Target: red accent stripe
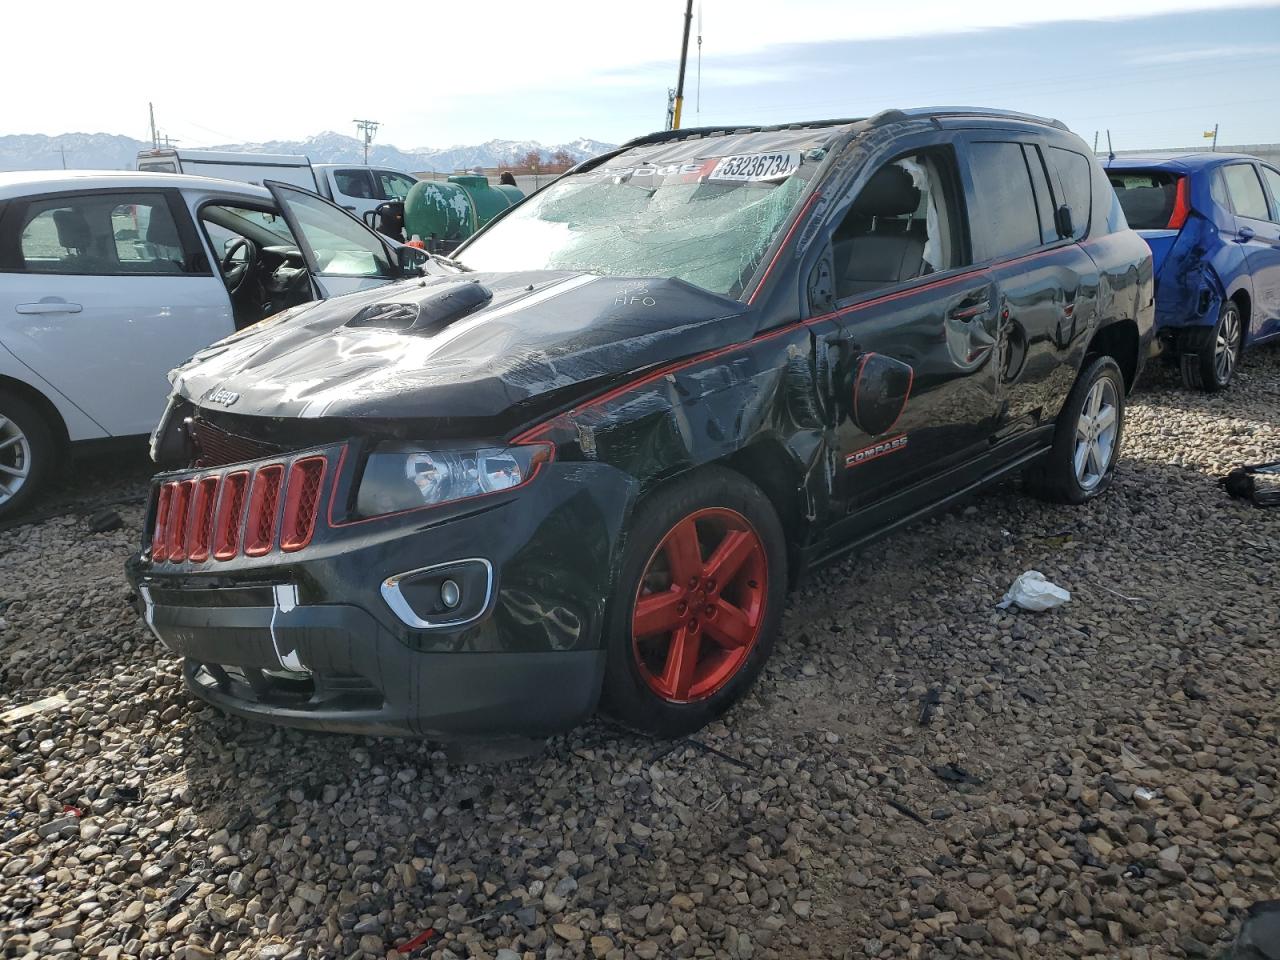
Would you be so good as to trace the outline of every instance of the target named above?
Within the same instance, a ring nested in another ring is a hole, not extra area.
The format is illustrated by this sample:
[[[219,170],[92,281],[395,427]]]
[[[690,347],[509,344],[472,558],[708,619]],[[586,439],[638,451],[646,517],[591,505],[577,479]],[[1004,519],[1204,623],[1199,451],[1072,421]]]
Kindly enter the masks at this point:
[[[327,467],[326,459],[323,455],[298,459],[290,468],[280,540],[280,548],[286,552],[293,552],[303,549],[311,542],[316,524],[320,494]]]
[[[747,305],[752,305],[768,279],[782,255],[788,248],[792,237],[796,230],[803,221],[811,207],[821,195],[819,191],[814,191],[800,210],[778,249],[775,253],[759,283],[748,298]]]

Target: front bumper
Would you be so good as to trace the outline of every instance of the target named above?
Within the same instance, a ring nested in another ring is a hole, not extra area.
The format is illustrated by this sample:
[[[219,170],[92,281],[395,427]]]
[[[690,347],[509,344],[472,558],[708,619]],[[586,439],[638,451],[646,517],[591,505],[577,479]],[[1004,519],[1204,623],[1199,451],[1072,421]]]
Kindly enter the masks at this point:
[[[230,713],[293,726],[330,731],[424,735],[444,739],[544,735],[567,729],[590,714],[598,698],[604,666],[601,633],[622,527],[632,502],[634,481],[612,468],[594,464],[552,462],[522,489],[454,505],[349,523],[331,512],[306,549],[219,561],[155,563],[146,548],[128,562],[128,572],[143,601],[148,625],[169,648],[184,658],[186,682],[194,693]],[[465,624],[418,628],[398,616],[380,589],[386,580],[408,571],[477,556],[492,565],[492,584],[481,616]],[[346,481],[339,470],[324,482],[342,503]],[[159,478],[206,476],[210,471],[189,471]],[[239,464],[219,470],[253,469],[255,464]],[[320,451],[340,463],[340,450]]]

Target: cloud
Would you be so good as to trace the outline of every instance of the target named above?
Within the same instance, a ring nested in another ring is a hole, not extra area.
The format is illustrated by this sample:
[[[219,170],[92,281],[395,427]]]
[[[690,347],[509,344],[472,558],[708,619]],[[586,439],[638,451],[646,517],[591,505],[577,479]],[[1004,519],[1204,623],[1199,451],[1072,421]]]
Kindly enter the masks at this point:
[[[1136,65],[1150,65],[1173,64],[1204,61],[1221,60],[1228,63],[1242,58],[1280,54],[1280,44],[1260,44],[1254,45],[1244,44],[1239,45],[1190,48],[1166,50],[1157,50],[1146,53],[1138,52],[1131,58],[1130,63]]]

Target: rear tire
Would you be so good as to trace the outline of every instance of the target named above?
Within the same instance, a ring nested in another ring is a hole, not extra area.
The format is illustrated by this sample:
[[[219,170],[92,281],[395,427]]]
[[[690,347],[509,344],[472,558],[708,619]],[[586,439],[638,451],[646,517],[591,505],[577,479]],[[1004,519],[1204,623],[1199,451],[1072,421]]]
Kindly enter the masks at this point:
[[[1243,322],[1239,309],[1233,301],[1227,301],[1221,309],[1219,318],[1214,327],[1184,332],[1179,339],[1179,359],[1184,386],[1208,393],[1219,392],[1229,386],[1240,359],[1244,336]]]
[[[1120,368],[1111,356],[1088,357],[1057,420],[1053,445],[1048,455],[1028,476],[1028,487],[1037,497],[1054,503],[1081,504],[1103,493],[1111,485],[1122,442],[1125,396],[1125,384]]]
[[[51,429],[43,416],[29,401],[12,393],[0,392],[0,521],[8,520],[22,512],[37,496],[55,466],[58,451]]]
[[[751,687],[772,650],[780,624],[787,583],[785,538],[778,518],[766,495],[739,474],[713,466],[659,489],[640,505],[626,537],[619,580],[606,616],[607,661],[601,707],[607,714],[638,731],[665,738],[688,734],[723,714]]]

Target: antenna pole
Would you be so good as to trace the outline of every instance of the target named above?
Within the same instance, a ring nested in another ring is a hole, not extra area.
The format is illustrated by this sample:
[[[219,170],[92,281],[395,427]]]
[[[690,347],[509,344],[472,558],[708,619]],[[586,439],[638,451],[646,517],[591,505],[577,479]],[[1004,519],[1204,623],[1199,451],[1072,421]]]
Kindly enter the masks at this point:
[[[682,41],[682,46],[677,85],[674,102],[672,129],[679,129],[680,125],[684,93],[684,87],[689,39],[692,21],[692,8],[693,0],[687,0]]]
[[[1113,161],[1115,158],[1115,153],[1112,144],[1112,140],[1109,128],[1106,130],[1108,148],[1109,160]]]

